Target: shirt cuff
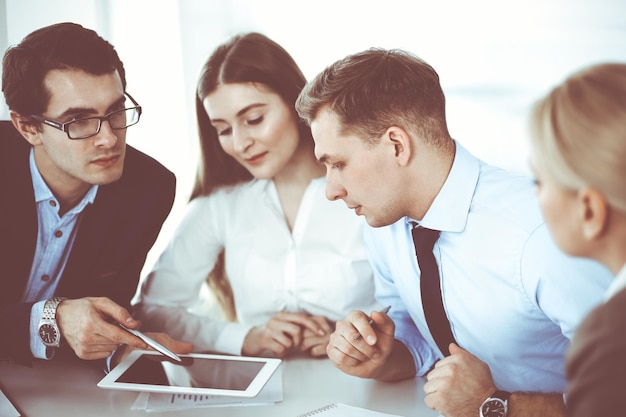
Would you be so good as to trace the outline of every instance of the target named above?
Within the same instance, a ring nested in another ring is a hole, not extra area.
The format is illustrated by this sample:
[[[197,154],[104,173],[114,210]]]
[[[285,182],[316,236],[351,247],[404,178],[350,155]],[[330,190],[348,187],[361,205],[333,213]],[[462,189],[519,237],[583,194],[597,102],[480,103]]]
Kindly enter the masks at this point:
[[[111,371],[112,367],[111,368],[112,359],[115,354],[117,350],[118,349],[114,350],[110,356],[106,358],[104,367],[103,368],[104,373],[105,375],[109,373]]]
[[[40,321],[43,315],[44,304],[48,300],[43,300],[33,304],[31,309],[30,322],[30,346],[31,352],[35,358],[49,360],[53,358],[54,356],[55,349],[46,347],[41,340],[38,329]]]
[[[222,330],[214,345],[216,351],[234,355],[241,355],[242,353],[243,343],[246,336],[252,328],[254,326],[248,325],[244,325],[237,323],[228,323]]]

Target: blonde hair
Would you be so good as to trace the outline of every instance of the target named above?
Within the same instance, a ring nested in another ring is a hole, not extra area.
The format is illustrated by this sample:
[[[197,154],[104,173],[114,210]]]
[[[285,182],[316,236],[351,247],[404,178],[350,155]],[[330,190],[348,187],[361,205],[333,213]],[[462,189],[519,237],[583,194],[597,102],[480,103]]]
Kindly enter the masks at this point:
[[[534,149],[533,162],[564,187],[576,189],[586,186],[593,187],[603,194],[611,206],[626,213],[626,187],[624,183],[626,176],[626,63],[605,63],[592,66],[573,74],[534,105],[531,115],[530,126],[531,145]]]

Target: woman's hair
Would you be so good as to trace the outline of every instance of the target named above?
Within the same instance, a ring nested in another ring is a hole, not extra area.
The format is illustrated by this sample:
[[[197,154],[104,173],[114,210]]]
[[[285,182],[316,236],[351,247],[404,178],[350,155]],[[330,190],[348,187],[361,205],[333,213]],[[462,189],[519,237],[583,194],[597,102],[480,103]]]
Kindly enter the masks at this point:
[[[585,186],[593,187],[603,194],[611,206],[626,213],[626,187],[624,183],[626,174],[626,63],[605,63],[592,66],[573,74],[533,106],[530,122],[530,134],[533,150],[533,162],[564,187],[575,189]]]
[[[312,80],[303,90],[296,103],[296,108],[299,115],[310,124],[315,119],[322,108],[328,107],[338,118],[342,127],[342,134],[354,133],[362,136],[365,141],[376,142],[390,126],[398,126],[408,131],[416,132],[426,141],[434,145],[446,144],[450,141],[445,112],[445,97],[440,84],[439,76],[431,66],[416,56],[406,51],[395,49],[370,48],[364,51],[347,56],[330,65]]]
[[[293,112],[293,118],[299,118],[294,108],[295,101],[306,82],[305,77],[291,56],[279,45],[262,34],[252,32],[235,36],[217,48],[208,59],[201,70],[196,93],[196,112],[201,152],[195,180],[190,199],[208,195],[221,187],[232,185],[251,180],[253,176],[232,157],[224,152],[220,144],[216,130],[212,125],[201,101],[223,84],[251,83],[263,85],[279,95]],[[224,251],[223,249],[206,281],[220,305],[227,320],[236,321],[233,293],[225,269]],[[310,129],[304,122],[299,121],[299,140],[313,141]]]
[[[201,152],[191,198],[210,194],[218,188],[251,180],[253,176],[232,157],[225,153],[220,144],[216,130],[211,123],[201,101],[223,84],[252,83],[261,84],[280,96],[289,108],[294,108],[295,101],[306,82],[305,77],[289,53],[279,45],[262,34],[252,32],[235,36],[217,48],[205,63],[201,71],[197,87],[196,102],[196,112]],[[309,127],[304,122],[299,121],[300,140],[313,140]],[[298,118],[294,109],[293,117]]]

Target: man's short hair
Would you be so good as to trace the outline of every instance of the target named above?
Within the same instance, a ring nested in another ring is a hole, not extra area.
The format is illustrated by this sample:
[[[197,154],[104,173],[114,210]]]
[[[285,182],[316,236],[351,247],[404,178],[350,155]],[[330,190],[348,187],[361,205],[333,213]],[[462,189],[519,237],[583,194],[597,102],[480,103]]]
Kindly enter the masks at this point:
[[[29,34],[18,44],[7,49],[3,59],[2,88],[9,109],[22,115],[41,114],[47,109],[51,93],[45,88],[44,79],[49,71],[57,69],[80,69],[90,74],[101,75],[118,71],[125,91],[126,85],[125,73],[123,64],[113,46],[94,31],[77,24],[66,22],[52,25],[39,29]]]
[[[339,119],[343,133],[357,133],[367,140],[376,141],[390,126],[398,126],[423,136],[424,140],[437,140],[441,138],[449,139],[445,115],[445,97],[439,82],[439,76],[431,66],[418,57],[406,51],[395,49],[371,48],[362,52],[350,55],[330,65],[305,86],[296,103],[296,109],[301,117],[310,124],[322,108],[329,108]]]

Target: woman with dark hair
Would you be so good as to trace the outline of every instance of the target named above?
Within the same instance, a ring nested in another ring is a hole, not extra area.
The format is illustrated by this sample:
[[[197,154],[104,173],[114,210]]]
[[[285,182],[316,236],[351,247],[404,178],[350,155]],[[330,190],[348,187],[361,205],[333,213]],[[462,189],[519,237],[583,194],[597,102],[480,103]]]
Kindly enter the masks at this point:
[[[145,327],[167,329],[172,336],[193,342],[196,349],[254,356],[264,355],[282,357],[295,352],[305,352],[315,357],[326,355],[326,346],[335,322],[354,309],[370,311],[379,307],[374,298],[373,275],[362,242],[362,221],[343,205],[325,199],[325,168],[316,160],[310,128],[295,113],[294,102],[307,81],[293,59],[281,46],[259,33],[250,33],[234,37],[214,51],[202,69],[197,88],[196,107],[201,153],[196,179],[187,212],[169,244],[142,285],[138,309]],[[205,280],[225,311],[223,319],[191,312],[198,303]]]

